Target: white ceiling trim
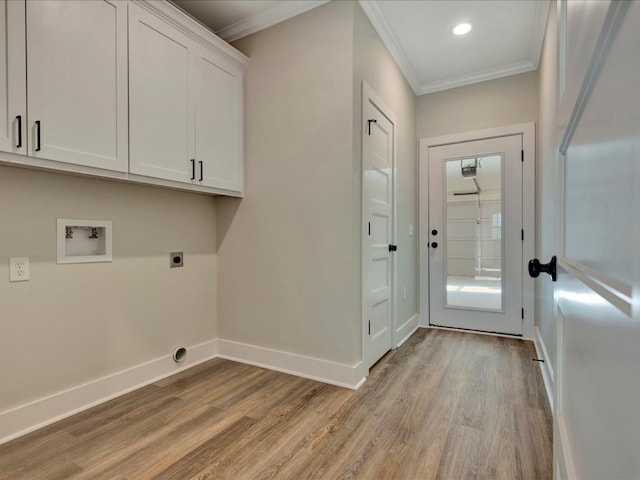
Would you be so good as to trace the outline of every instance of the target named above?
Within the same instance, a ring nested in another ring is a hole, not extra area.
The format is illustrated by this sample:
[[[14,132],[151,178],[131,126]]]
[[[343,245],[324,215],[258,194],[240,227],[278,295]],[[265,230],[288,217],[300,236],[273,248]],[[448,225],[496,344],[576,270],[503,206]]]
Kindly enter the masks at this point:
[[[530,57],[535,63],[536,68],[538,68],[541,55],[548,16],[550,6],[550,2],[537,2],[536,5],[535,15],[533,27],[534,37],[531,42]]]
[[[324,4],[330,0],[290,0],[281,3],[273,7],[250,16],[220,30],[214,33],[225,41],[230,42],[264,29],[303,13]]]
[[[360,5],[371,22],[374,28],[391,54],[396,63],[415,93],[417,94],[417,88],[419,84],[418,77],[409,60],[396,38],[377,5],[374,1],[363,0],[359,0]]]
[[[416,92],[416,95],[421,95],[463,86],[513,75],[532,71],[537,69],[537,64],[529,61],[523,61],[498,69],[492,69],[482,73],[472,75],[449,78],[443,81],[437,82],[431,82],[420,85]]]

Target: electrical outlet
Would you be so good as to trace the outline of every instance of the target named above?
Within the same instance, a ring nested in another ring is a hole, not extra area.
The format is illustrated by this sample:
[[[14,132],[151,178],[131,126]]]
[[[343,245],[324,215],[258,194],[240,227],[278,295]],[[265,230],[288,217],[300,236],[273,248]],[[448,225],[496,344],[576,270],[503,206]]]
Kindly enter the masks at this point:
[[[407,289],[406,287],[402,287],[402,294],[403,300],[405,300],[406,302],[407,296]]]
[[[28,281],[30,278],[29,257],[13,257],[9,259],[10,269],[10,282],[15,282]]]

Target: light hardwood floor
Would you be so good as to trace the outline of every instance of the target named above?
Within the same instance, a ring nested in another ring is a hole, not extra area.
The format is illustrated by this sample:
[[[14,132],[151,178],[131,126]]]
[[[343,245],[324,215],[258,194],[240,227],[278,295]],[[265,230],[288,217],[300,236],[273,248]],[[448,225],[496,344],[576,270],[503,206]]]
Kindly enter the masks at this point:
[[[552,421],[532,342],[442,330],[418,330],[401,348],[386,355],[372,370],[367,382],[356,392],[221,359],[213,360],[0,446],[0,479],[79,479],[129,480],[148,479],[214,479],[221,480],[277,478],[300,479],[550,479],[552,468]]]

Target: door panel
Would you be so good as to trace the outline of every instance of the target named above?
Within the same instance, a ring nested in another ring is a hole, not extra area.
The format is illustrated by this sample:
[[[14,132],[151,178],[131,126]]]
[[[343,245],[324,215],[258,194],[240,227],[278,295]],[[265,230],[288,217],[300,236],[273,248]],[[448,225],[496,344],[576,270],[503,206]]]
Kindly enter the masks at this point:
[[[558,378],[555,387],[555,401],[557,448],[561,476],[583,478],[640,478],[640,457],[636,454],[640,443],[640,375],[637,370],[640,363],[640,316],[639,312],[640,260],[638,245],[640,241],[640,118],[640,98],[636,92],[640,81],[640,61],[636,51],[639,43],[640,5],[636,2],[611,2],[603,28],[609,35],[599,37],[595,51],[604,52],[603,56],[591,56],[591,51],[576,42],[566,55],[586,59],[585,73],[575,87],[580,92],[569,92],[579,101],[571,108],[568,124],[560,149],[565,180],[561,183],[560,238],[558,282],[555,286],[555,300],[558,312]],[[569,18],[569,26],[580,19]]]
[[[131,173],[184,182],[190,182],[197,172],[191,161],[195,156],[193,150],[193,112],[189,74],[189,39],[179,31],[137,5],[129,4],[129,23],[130,117],[130,137]]]
[[[392,298],[393,262],[389,247],[393,242],[393,200],[394,150],[394,125],[374,103],[369,100],[364,109],[366,133],[363,137],[363,216],[366,226],[363,265],[363,282],[365,290],[364,309],[368,324],[365,341],[365,359],[370,367],[392,347]]]
[[[523,325],[521,310],[523,306],[522,281],[522,164],[521,159],[522,135],[510,136],[431,147],[428,151],[429,178],[430,324],[441,326],[523,335]]]
[[[237,191],[242,191],[243,184],[242,139],[242,72],[218,57],[202,49],[198,55],[195,64],[195,127],[195,156],[198,162],[203,161],[202,184],[209,186]]]
[[[0,92],[6,92],[0,98],[0,150],[17,153],[27,153],[26,80],[25,19],[24,4],[14,1],[0,0],[0,27],[3,33],[0,37]],[[19,122],[21,129],[21,139],[18,134]]]
[[[32,0],[26,2],[27,27],[29,133],[40,138],[31,138],[29,152],[34,156],[64,162],[119,171],[128,171],[127,125],[127,52],[126,38],[120,34],[126,27],[126,3],[97,0],[74,2],[64,2]],[[34,125],[38,120],[40,127]]]

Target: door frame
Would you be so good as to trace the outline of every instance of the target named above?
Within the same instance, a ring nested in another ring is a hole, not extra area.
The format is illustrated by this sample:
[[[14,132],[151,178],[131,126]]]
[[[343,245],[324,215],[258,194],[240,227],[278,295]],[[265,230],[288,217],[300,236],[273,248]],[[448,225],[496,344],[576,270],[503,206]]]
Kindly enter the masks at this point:
[[[369,101],[374,104],[390,121],[393,125],[394,131],[393,139],[392,180],[392,204],[391,213],[392,217],[391,236],[394,245],[397,241],[397,118],[393,111],[389,108],[379,96],[367,83],[362,81],[360,136],[360,163],[361,191],[360,195],[361,205],[361,298],[361,309],[362,315],[361,322],[362,356],[367,372],[372,364],[368,338],[368,324],[367,291],[366,284],[368,272],[367,257],[368,240],[367,227],[368,220],[365,216],[364,161],[364,144],[367,127],[367,121],[365,113],[365,107]],[[396,252],[390,259],[392,270],[391,274],[390,297],[391,306],[390,311],[390,327],[392,332],[390,349],[395,348],[401,340],[397,338],[398,334],[396,330],[397,317],[396,284],[397,271]]]
[[[425,138],[419,140],[418,187],[419,214],[418,218],[419,230],[418,246],[419,260],[419,305],[420,327],[430,328],[429,310],[430,306],[429,295],[429,208],[428,189],[429,173],[428,168],[430,148],[446,145],[516,135],[521,135],[524,154],[523,167],[523,212],[522,216],[524,233],[522,278],[524,318],[523,323],[523,338],[535,339],[534,322],[534,281],[528,274],[527,261],[535,256],[535,160],[536,156],[535,145],[535,122],[525,123]]]

